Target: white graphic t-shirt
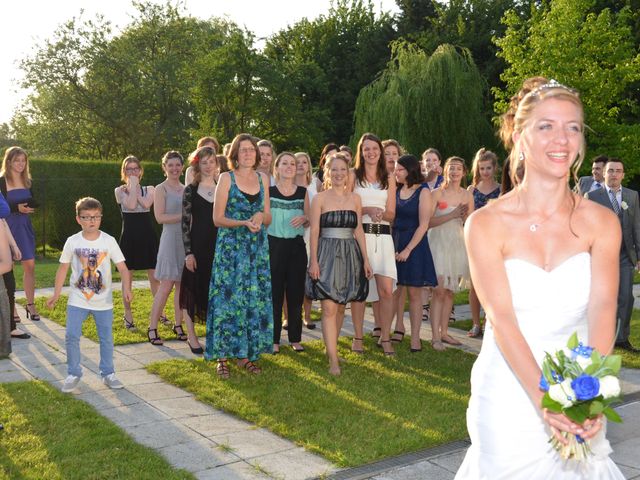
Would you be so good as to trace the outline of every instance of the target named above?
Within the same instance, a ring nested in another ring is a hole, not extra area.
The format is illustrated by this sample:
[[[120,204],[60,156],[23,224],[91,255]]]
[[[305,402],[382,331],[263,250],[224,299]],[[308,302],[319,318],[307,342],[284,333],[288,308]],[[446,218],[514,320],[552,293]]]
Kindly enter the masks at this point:
[[[113,308],[111,284],[111,260],[115,264],[123,262],[125,258],[115,239],[111,236],[101,231],[99,237],[94,241],[86,240],[80,232],[68,238],[64,246],[60,259],[60,263],[71,263],[70,289],[68,305],[94,310],[108,310]]]

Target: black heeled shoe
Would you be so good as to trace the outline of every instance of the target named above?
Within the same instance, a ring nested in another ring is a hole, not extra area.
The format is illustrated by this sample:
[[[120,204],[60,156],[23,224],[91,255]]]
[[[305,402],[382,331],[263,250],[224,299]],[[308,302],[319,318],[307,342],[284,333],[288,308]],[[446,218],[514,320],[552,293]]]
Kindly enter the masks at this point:
[[[35,304],[33,303],[27,303],[25,307],[25,310],[27,319],[31,318],[32,321],[40,321],[40,315],[37,313],[31,313],[29,309],[29,307],[34,307],[35,309]]]
[[[176,336],[179,341],[187,341],[188,337],[184,331],[182,327],[182,325],[174,325],[172,329]]]
[[[198,355],[203,354],[204,352],[203,348],[201,346],[196,348],[192,347],[189,341],[187,339],[187,343],[190,349],[193,354]]]

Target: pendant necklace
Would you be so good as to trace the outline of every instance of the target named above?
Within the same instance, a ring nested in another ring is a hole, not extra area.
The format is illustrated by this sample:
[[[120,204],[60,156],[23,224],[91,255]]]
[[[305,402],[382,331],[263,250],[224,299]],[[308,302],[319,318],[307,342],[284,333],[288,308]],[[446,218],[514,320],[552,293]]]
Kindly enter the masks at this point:
[[[557,208],[549,215],[542,221],[538,223],[531,223],[529,226],[529,230],[534,233],[545,223],[558,212],[563,205],[564,203],[564,199]]]

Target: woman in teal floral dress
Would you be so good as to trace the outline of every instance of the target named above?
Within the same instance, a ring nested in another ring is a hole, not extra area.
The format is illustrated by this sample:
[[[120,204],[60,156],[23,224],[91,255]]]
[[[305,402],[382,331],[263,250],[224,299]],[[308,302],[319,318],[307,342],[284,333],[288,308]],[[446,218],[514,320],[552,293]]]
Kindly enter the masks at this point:
[[[228,358],[236,358],[239,366],[254,374],[261,374],[261,369],[254,363],[262,352],[271,352],[273,339],[273,322],[269,251],[265,226],[271,222],[269,203],[269,180],[266,175],[255,171],[260,162],[259,150],[252,136],[248,134],[239,134],[233,141],[229,155],[230,171],[220,175],[214,202],[214,222],[218,229],[218,233],[209,294],[205,356],[206,360],[217,360],[216,373],[222,378],[229,378]]]

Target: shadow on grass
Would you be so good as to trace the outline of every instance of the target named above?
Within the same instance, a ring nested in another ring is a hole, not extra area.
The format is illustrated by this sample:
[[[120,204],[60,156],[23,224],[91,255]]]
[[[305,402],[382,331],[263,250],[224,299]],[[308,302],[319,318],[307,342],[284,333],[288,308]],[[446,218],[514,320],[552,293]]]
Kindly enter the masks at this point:
[[[151,450],[138,444],[111,422],[98,414],[93,408],[82,402],[60,392],[43,382],[35,381],[0,384],[0,423],[4,423],[5,430],[0,433],[0,477],[15,479],[32,478],[45,479],[117,479],[126,478],[147,479],[194,479],[191,474],[183,470],[175,470],[161,457]]]
[[[305,343],[306,352],[298,354],[284,347],[278,356],[264,355],[259,361],[265,372],[259,376],[252,376],[232,365],[230,379],[222,382],[215,373],[215,364],[199,360],[172,360],[155,363],[147,367],[150,372],[158,374],[166,381],[192,392],[199,400],[265,428],[325,457],[339,466],[353,466],[461,439],[467,436],[465,417],[470,387],[469,382],[470,370],[475,356],[453,349],[438,353],[427,346],[421,353],[409,353],[407,340],[397,348],[397,357],[385,357],[370,338],[365,340],[366,355],[356,355],[349,351],[349,339],[342,338],[339,346],[345,359],[340,377],[329,376],[323,343],[318,341]]]

